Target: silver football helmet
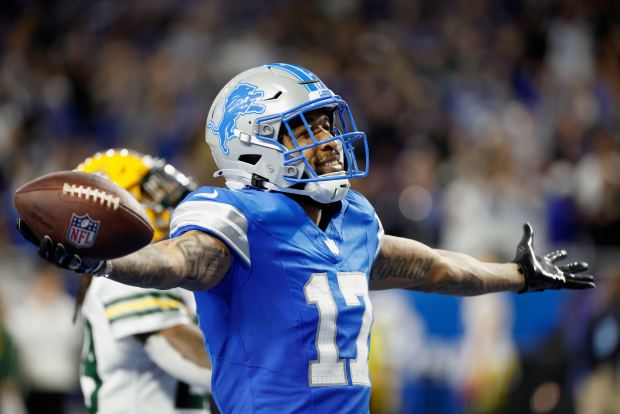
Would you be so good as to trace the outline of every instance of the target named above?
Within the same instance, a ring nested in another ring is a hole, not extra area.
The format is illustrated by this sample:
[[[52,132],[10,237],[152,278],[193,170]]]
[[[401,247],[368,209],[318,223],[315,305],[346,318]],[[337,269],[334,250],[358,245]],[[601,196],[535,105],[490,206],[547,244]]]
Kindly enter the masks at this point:
[[[228,82],[215,98],[208,115],[205,136],[219,169],[214,176],[224,176],[229,189],[237,189],[249,186],[270,191],[278,191],[306,195],[322,204],[342,200],[350,187],[349,178],[366,177],[368,169],[368,146],[364,132],[358,131],[348,106],[345,101],[328,89],[318,77],[306,69],[291,64],[275,63],[252,68],[241,73]],[[343,171],[318,175],[302,151],[325,144],[331,141],[337,141],[335,146],[341,148],[340,161],[344,166]],[[332,117],[330,137],[317,141],[305,114],[324,107]],[[300,146],[293,129],[305,126],[307,135],[311,138],[312,143]],[[290,149],[281,144],[282,133],[288,134],[296,148]]]

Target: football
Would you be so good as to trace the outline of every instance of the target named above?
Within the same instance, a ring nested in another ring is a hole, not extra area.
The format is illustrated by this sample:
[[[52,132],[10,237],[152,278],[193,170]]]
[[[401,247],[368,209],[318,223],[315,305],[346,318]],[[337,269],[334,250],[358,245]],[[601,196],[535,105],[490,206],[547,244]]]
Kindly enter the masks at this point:
[[[99,259],[111,259],[123,256],[137,250],[151,242],[154,231],[143,207],[128,191],[106,178],[95,174],[73,171],[60,171],[43,176],[29,182],[16,190],[13,199],[14,205],[20,217],[40,240],[45,235],[49,236],[57,243],[63,243],[67,250],[86,258]]]

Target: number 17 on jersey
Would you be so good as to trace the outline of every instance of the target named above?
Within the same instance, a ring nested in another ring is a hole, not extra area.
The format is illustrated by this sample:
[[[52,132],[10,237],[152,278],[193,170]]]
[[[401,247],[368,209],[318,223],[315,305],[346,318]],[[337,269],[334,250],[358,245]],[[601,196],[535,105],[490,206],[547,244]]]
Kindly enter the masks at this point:
[[[348,385],[345,363],[348,363],[352,385],[370,385],[368,366],[368,360],[369,350],[368,343],[372,321],[372,307],[368,293],[368,282],[364,274],[360,272],[337,272],[338,288],[347,307],[365,306],[360,327],[355,340],[356,352],[356,358],[348,360],[341,359],[336,339],[337,335],[338,307],[326,273],[313,273],[304,287],[304,291],[307,303],[315,305],[318,309],[319,319],[316,335],[316,342],[317,360],[309,361],[309,386],[323,386]]]

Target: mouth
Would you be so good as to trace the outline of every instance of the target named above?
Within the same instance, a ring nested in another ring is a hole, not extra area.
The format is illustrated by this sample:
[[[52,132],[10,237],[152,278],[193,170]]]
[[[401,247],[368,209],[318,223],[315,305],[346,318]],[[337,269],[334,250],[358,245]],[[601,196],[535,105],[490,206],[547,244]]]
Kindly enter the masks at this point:
[[[344,167],[339,158],[340,157],[328,157],[318,161],[315,169],[317,174],[320,175],[331,173],[340,172],[344,170]]]

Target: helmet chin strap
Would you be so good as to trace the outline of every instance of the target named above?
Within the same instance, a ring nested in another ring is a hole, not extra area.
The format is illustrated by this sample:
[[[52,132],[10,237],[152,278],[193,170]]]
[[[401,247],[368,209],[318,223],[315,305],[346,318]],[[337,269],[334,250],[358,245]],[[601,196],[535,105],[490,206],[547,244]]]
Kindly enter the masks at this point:
[[[304,189],[299,189],[288,187],[280,187],[268,181],[262,182],[262,186],[269,191],[297,194],[307,196],[317,202],[324,204],[340,201],[345,197],[350,187],[350,182],[346,179],[325,181],[309,182],[305,184]],[[227,187],[240,189],[247,185],[251,186],[252,179],[252,175],[242,170],[230,169],[216,171],[213,177],[218,177],[226,174],[227,177],[233,177],[240,179],[236,180],[227,181]],[[339,172],[322,175],[328,177],[342,175],[342,173]]]
[[[264,185],[269,191],[273,191],[303,195],[307,196],[319,203],[326,204],[342,200],[346,195],[350,185],[347,179],[340,180],[313,182],[306,183],[305,189],[298,189],[287,187],[286,188],[280,187],[266,181]]]

